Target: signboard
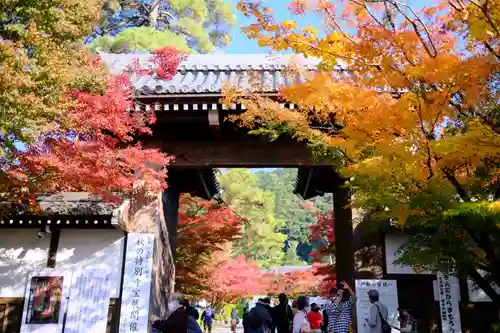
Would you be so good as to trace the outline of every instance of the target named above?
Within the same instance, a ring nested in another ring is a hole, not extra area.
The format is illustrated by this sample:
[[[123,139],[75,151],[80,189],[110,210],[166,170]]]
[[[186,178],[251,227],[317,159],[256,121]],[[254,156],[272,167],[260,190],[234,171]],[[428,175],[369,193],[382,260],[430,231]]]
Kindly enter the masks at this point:
[[[399,249],[409,241],[408,235],[401,232],[392,232],[385,235],[384,239],[385,245],[385,262],[387,274],[406,274],[410,275],[421,274],[433,274],[433,272],[427,271],[414,271],[412,267],[408,265],[395,264],[402,254],[398,253]]]
[[[462,333],[461,324],[457,288],[452,287],[458,284],[458,280],[455,276],[438,272],[437,275],[437,280],[439,295],[440,314],[442,326],[442,333]]]
[[[26,303],[24,303],[22,323],[20,333],[62,333],[63,323],[63,316],[68,295],[71,277],[63,271],[53,270],[47,270],[39,272],[33,273],[28,276],[25,294]]]
[[[125,261],[125,267],[122,290],[122,300],[120,312],[120,333],[148,333],[149,307],[150,301],[152,270],[152,262],[154,246],[154,234],[144,233],[129,233],[127,236],[127,241]]]
[[[111,287],[111,273],[96,269],[94,270],[82,270],[73,275],[73,279],[71,287],[64,333],[99,333],[106,332],[107,326],[110,297]]]
[[[357,326],[360,333],[371,331],[370,330],[365,320],[369,318],[371,305],[367,294],[369,290],[376,290],[379,294],[379,301],[387,307],[388,311],[388,323],[391,324],[395,323],[397,319],[398,300],[397,289],[397,280],[374,280],[356,280],[356,295],[358,299],[356,304]],[[393,329],[392,332],[397,333],[397,330]]]

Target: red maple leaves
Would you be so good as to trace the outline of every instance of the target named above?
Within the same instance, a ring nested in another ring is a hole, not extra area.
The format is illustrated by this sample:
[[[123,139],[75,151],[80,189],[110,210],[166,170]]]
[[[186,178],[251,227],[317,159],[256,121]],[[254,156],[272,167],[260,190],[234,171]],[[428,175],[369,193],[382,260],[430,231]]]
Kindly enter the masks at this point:
[[[233,214],[231,208],[211,201],[203,201],[188,195],[183,195],[180,202],[181,208],[179,215],[179,225],[177,241],[178,250],[176,256],[176,289],[191,296],[198,296],[205,292],[207,286],[207,282],[212,279],[211,265],[213,265],[213,254],[223,250],[225,245],[234,240],[239,234],[242,221]]]
[[[262,293],[266,287],[265,279],[260,268],[255,262],[248,260],[243,256],[239,256],[233,259],[228,258],[215,263],[210,270],[210,278],[207,282],[208,290],[205,295],[212,305],[216,307],[221,304],[233,301],[240,297],[250,295],[254,295]]]
[[[327,260],[334,252],[335,237],[334,230],[334,225],[335,221],[333,211],[326,213],[317,213],[317,218],[315,223],[309,226],[310,232],[309,239],[311,243],[315,245],[315,249],[311,254],[314,263],[313,267],[314,275],[322,278],[317,287],[320,294],[327,295],[330,289],[335,286],[336,282],[335,268],[331,260]]]
[[[274,294],[285,293],[290,296],[294,296],[302,294],[307,294],[309,295],[317,293],[318,282],[318,278],[312,268],[303,270],[297,270],[281,274],[266,273],[267,289],[267,293]]]
[[[140,143],[135,142],[139,134],[152,133],[147,126],[155,121],[154,112],[133,112],[133,95],[129,76],[133,74],[144,75],[142,69],[137,67],[120,75],[110,77],[106,90],[102,93],[83,91],[70,91],[71,98],[64,113],[64,121],[55,123],[28,146],[17,151],[19,163],[12,166],[9,174],[18,190],[31,197],[41,192],[78,191],[86,191],[99,194],[108,200],[118,200],[120,194],[132,192],[134,181],[139,179],[154,191],[166,188],[166,178],[165,167],[170,159],[156,149],[144,149]],[[171,47],[156,51],[151,57],[148,73],[152,71],[161,79],[171,79],[175,74],[180,62],[184,60],[184,55]],[[96,58],[91,60],[97,69],[100,65]]]

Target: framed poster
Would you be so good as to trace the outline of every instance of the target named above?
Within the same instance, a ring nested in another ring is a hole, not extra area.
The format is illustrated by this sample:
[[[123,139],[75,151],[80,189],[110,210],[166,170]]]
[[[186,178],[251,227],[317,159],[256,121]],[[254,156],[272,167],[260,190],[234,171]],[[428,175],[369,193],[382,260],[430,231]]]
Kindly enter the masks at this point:
[[[23,316],[21,326],[21,333],[62,333],[63,321],[67,298],[69,294],[69,288],[71,280],[71,275],[64,271],[52,270],[44,270],[46,271],[34,272],[28,275],[27,279],[23,312]]]
[[[61,310],[62,296],[64,276],[33,276],[30,281],[29,296],[27,300],[28,306],[26,316],[26,324],[57,324],[61,317]]]
[[[125,266],[123,278],[122,297],[120,312],[120,320],[119,333],[148,333],[150,297],[151,292],[152,268],[154,245],[154,234],[148,233],[129,233],[127,236],[127,242],[125,260]]]
[[[398,301],[397,284],[397,280],[381,280],[371,279],[369,280],[356,280],[356,295],[358,299],[356,305],[357,325],[359,333],[369,332],[369,329],[366,324],[366,319],[369,318],[371,305],[368,298],[368,290],[376,290],[379,294],[379,301],[387,307],[388,311],[388,323],[392,325],[396,323],[397,317]],[[398,333],[400,332],[394,329],[393,328],[392,333]]]

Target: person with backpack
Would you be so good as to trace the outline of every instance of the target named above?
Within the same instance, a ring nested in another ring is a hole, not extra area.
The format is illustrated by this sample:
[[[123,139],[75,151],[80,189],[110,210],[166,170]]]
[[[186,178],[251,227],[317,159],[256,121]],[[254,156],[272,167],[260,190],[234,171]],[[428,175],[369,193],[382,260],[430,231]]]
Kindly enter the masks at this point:
[[[270,313],[268,309],[268,305],[265,300],[259,299],[255,307],[251,309],[245,317],[243,323],[246,333],[268,333],[268,329],[272,324],[272,318]]]
[[[365,318],[366,323],[369,329],[370,330],[366,332],[375,333],[391,333],[392,329],[388,322],[388,310],[386,306],[379,301],[379,295],[378,291],[374,290],[369,290],[368,293],[369,302],[371,303],[370,312],[369,318]]]
[[[209,305],[203,312],[201,317],[203,324],[204,329],[204,333],[211,333],[212,329],[213,321],[216,315],[216,312]]]

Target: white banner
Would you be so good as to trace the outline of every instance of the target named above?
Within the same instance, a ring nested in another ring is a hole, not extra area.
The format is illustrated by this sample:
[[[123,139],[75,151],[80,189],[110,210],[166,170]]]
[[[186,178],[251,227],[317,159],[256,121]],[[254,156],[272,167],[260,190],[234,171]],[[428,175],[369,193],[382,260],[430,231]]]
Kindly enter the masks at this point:
[[[129,233],[127,236],[127,241],[125,261],[125,268],[123,280],[122,299],[120,313],[119,333],[148,333],[148,328],[150,297],[152,272],[152,262],[154,247],[154,234],[146,233]]]
[[[107,327],[109,307],[111,287],[111,272],[106,272],[101,269],[87,270],[85,269],[73,274],[73,277],[70,295],[64,333],[101,333],[106,332]]]
[[[437,280],[439,296],[440,313],[442,326],[442,333],[462,333],[460,316],[458,292],[454,286],[459,284],[458,279],[454,276],[437,272]]]
[[[71,282],[71,273],[60,270],[49,269],[38,272],[32,273],[28,275],[20,333],[62,333],[63,329],[63,319]]]
[[[395,323],[397,319],[398,300],[397,287],[397,280],[374,280],[356,280],[356,295],[358,299],[356,306],[357,324],[359,333],[370,332],[370,330],[366,322],[370,315],[370,309],[372,304],[369,302],[368,293],[369,290],[376,290],[379,294],[379,301],[387,307],[388,311],[388,323],[391,324]],[[394,333],[399,332],[393,328],[392,332]]]

